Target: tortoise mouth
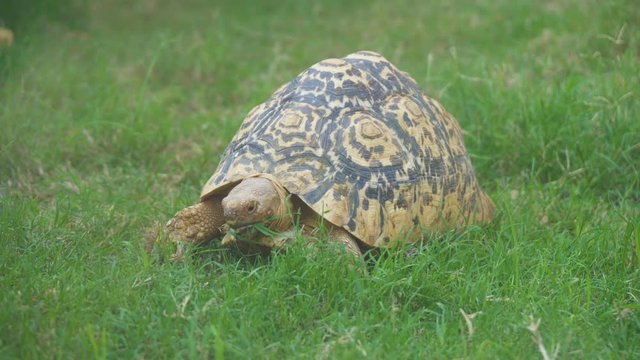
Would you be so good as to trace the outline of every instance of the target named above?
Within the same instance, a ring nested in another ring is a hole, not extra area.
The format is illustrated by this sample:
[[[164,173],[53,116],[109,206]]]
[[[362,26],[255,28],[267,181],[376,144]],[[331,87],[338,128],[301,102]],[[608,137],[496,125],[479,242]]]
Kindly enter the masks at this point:
[[[227,223],[223,224],[223,233],[227,236],[234,239],[234,241],[241,241],[250,242],[259,235],[258,229],[254,226],[260,222],[255,222],[251,224],[244,224],[241,226],[233,226]]]
[[[222,227],[223,233],[230,233],[239,234],[241,235],[246,233],[258,222],[256,222],[249,224],[243,224],[240,226],[235,225],[237,224],[231,224],[227,221]]]
[[[247,235],[253,228],[253,226],[255,223],[252,224],[244,225],[233,229],[234,232],[239,235]]]
[[[261,222],[263,221],[258,220],[240,221],[239,219],[235,218],[229,218],[228,220],[227,218],[224,225],[228,227],[229,228],[238,230],[244,228],[252,226]]]
[[[272,248],[276,246],[276,242],[273,239],[277,234],[266,228],[264,224],[259,222],[248,225],[244,225],[236,228],[233,228],[225,224],[224,234],[221,244],[225,246],[229,246],[234,243],[248,244],[253,246],[256,245],[265,248]]]

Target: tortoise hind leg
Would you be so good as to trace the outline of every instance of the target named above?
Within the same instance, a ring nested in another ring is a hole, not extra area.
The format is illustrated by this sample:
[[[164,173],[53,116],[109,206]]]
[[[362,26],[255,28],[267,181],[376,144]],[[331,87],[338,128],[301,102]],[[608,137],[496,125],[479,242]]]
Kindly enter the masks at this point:
[[[165,225],[165,232],[173,242],[189,242],[198,244],[203,243],[221,235],[221,227],[224,223],[224,216],[220,197],[213,197],[205,201],[181,210]]]

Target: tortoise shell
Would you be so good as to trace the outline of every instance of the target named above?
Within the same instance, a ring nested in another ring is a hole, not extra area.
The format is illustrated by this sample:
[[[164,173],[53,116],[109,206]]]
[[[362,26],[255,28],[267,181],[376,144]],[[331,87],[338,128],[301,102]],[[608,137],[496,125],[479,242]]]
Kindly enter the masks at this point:
[[[423,94],[416,82],[376,52],[361,51],[339,59],[327,59],[312,66],[280,88],[266,101],[250,111],[236,135],[226,149],[216,170],[202,190],[201,200],[227,192],[232,185],[251,175],[258,173],[271,174],[289,191],[332,224],[343,228],[368,245],[381,247],[405,236],[408,243],[417,240],[422,229],[489,221],[493,215],[494,205],[480,188],[463,142],[461,130],[456,120],[435,100]]]

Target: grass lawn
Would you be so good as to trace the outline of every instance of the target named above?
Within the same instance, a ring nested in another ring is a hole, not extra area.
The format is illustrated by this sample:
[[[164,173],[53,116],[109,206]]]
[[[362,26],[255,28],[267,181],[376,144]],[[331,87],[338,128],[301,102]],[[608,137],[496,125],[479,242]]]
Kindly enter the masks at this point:
[[[159,0],[45,1],[2,0],[0,18],[15,34],[14,46],[0,51],[0,358],[312,358],[323,359],[376,358],[543,358],[583,358],[640,359],[640,4],[635,0],[469,1],[249,1]],[[433,238],[411,259],[394,250],[378,259],[367,276],[346,265],[348,259],[331,252],[314,252],[299,243],[267,260],[237,256],[215,245],[194,250],[184,263],[162,262],[144,252],[144,233],[194,201],[247,112],[282,84],[320,59],[343,56],[360,49],[376,50],[414,77],[427,94],[440,100],[460,121],[480,182],[499,207],[495,223]]]

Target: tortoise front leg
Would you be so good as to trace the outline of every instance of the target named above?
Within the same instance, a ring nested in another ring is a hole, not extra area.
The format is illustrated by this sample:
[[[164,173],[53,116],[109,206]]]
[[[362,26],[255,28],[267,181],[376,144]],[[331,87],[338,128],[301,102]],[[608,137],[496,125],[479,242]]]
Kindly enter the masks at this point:
[[[344,250],[357,258],[362,259],[363,255],[354,237],[348,232],[342,228],[332,226],[331,232],[328,237],[328,241],[338,243],[344,245]],[[275,248],[281,248],[292,240],[295,236],[295,232],[294,229],[280,233],[271,240],[273,243]],[[313,230],[310,235],[308,232],[304,233],[305,236],[313,236]],[[316,241],[311,241],[310,244],[312,244]]]
[[[342,243],[346,251],[351,254],[358,258],[362,258],[362,253],[355,239],[349,232],[342,228],[334,227],[329,235],[329,241],[333,242]]]
[[[171,240],[178,243],[183,242],[189,242],[198,244],[203,243],[221,235],[221,227],[224,223],[224,216],[221,204],[221,197],[213,197],[205,201],[181,210],[165,225],[165,232]]]

